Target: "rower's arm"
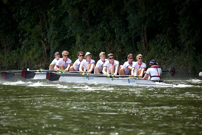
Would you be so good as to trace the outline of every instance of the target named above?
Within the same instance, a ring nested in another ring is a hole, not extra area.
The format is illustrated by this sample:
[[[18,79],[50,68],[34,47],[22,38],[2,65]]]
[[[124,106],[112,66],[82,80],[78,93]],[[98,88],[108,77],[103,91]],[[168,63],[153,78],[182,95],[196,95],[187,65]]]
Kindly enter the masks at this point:
[[[79,70],[80,71],[82,72],[83,70],[83,65],[81,64],[80,63]]]
[[[147,80],[149,78],[149,74],[145,74],[143,78],[143,79]]]
[[[119,65],[116,65],[114,76],[115,74],[116,76],[119,70]]]
[[[129,65],[127,68],[131,70],[132,70],[132,67]]]
[[[91,65],[90,71],[91,69],[91,73],[95,67],[95,64],[93,62]]]
[[[104,75],[108,75],[107,74],[106,70],[107,72],[107,67],[104,67],[102,72],[103,72]]]
[[[132,68],[131,71],[131,75],[134,76],[134,72],[135,68]]]
[[[69,71],[70,65],[70,63],[69,63],[66,69],[65,70],[65,71]]]
[[[54,67],[54,70],[59,71],[59,68],[56,64]]]

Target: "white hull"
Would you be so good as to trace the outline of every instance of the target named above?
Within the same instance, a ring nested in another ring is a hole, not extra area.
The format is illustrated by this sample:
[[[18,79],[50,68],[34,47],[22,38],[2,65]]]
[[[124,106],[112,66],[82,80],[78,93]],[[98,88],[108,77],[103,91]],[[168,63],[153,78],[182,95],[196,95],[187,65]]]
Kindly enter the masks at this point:
[[[81,83],[98,84],[104,84],[119,85],[136,86],[149,86],[166,87],[173,87],[173,85],[171,84],[167,84],[163,82],[154,82],[149,80],[145,80],[137,78],[115,78],[99,77],[87,77],[83,76],[85,77],[73,76],[60,76],[59,80],[57,81],[68,82],[77,83]]]
[[[35,75],[33,79],[46,79],[46,72],[35,72]]]

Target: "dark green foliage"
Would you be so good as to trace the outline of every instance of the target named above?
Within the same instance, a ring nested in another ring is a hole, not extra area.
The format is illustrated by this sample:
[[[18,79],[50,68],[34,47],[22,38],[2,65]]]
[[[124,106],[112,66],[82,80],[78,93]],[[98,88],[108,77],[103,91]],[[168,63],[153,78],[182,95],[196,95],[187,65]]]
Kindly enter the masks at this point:
[[[187,72],[199,72],[202,66],[201,39],[202,41],[201,24],[202,9],[200,0],[186,0],[184,1],[176,0],[113,0],[109,1],[105,0],[100,1],[94,0],[62,0],[58,1],[54,0],[50,1],[46,0],[31,0],[27,1],[23,0],[0,0],[0,23],[0,68],[8,69],[20,69],[29,67],[30,69],[47,68],[52,60],[54,52],[66,50],[70,51],[70,57],[73,61],[76,60],[76,55],[78,51],[91,51],[95,60],[99,60],[99,53],[104,50],[107,54],[111,52],[115,54],[115,58],[122,64],[126,60],[126,56],[130,53],[136,55],[142,53],[148,65],[149,60],[153,58],[157,59],[159,64],[165,69],[175,66],[179,70]]]

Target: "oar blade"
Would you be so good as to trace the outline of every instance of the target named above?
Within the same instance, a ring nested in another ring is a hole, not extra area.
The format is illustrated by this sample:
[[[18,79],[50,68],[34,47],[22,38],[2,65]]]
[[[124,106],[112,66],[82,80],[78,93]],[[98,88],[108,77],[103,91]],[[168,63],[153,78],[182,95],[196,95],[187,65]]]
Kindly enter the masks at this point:
[[[51,73],[52,72],[47,72],[46,77],[46,79],[51,81],[55,81],[59,80],[60,76],[59,74]]]
[[[35,77],[35,72],[27,71],[23,70],[22,73],[22,77],[26,79],[31,79]]]
[[[2,78],[6,80],[7,80],[11,79],[15,77],[15,73],[7,72],[2,72]]]

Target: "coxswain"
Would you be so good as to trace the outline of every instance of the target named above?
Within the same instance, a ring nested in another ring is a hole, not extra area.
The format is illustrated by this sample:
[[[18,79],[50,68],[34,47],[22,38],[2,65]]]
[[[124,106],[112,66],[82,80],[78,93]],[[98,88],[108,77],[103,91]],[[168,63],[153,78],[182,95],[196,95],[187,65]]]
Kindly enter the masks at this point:
[[[84,53],[81,51],[77,53],[77,55],[78,59],[74,62],[73,66],[70,67],[70,71],[79,71],[79,68],[81,63],[84,59],[83,60],[84,56]]]
[[[139,53],[136,57],[137,62],[134,62],[132,66],[132,70],[131,75],[136,76],[138,76],[142,78],[144,74],[144,72],[146,69],[146,65],[143,61],[142,63],[143,59],[143,56],[140,54]]]
[[[109,61],[105,62],[104,66],[103,71],[102,71],[104,75],[113,74],[113,75],[117,75],[119,72],[119,61],[115,60],[114,59],[114,55],[111,53],[109,53],[108,56],[108,60]]]
[[[127,57],[127,61],[122,65],[120,66],[120,70],[119,74],[122,75],[131,75],[132,68],[133,62],[134,64],[133,58],[133,54],[129,54]]]
[[[54,70],[58,71],[63,70],[67,72],[68,70],[69,72],[69,69],[72,63],[71,59],[68,58],[69,52],[68,51],[64,51],[63,50],[62,55],[63,58],[59,60],[56,64],[54,68]]]
[[[55,55],[55,58],[51,63],[49,67],[49,70],[54,70],[54,66],[56,65],[57,61],[58,61],[63,58],[60,58],[60,53],[59,52],[55,52],[54,57]]]
[[[95,68],[95,74],[99,74],[102,73],[104,63],[108,61],[108,59],[105,59],[105,52],[102,52],[99,54],[100,60],[97,61]]]
[[[153,59],[150,61],[150,65],[151,67],[147,69],[146,73],[144,77],[144,79],[149,79],[150,77],[150,80],[155,81],[160,81],[158,80],[162,79],[162,70],[161,69],[158,65],[158,64],[155,59]]]
[[[92,56],[90,52],[86,52],[85,57],[85,58],[81,63],[79,69],[80,72],[86,72],[87,71],[89,73],[94,73],[95,62],[92,58]]]

